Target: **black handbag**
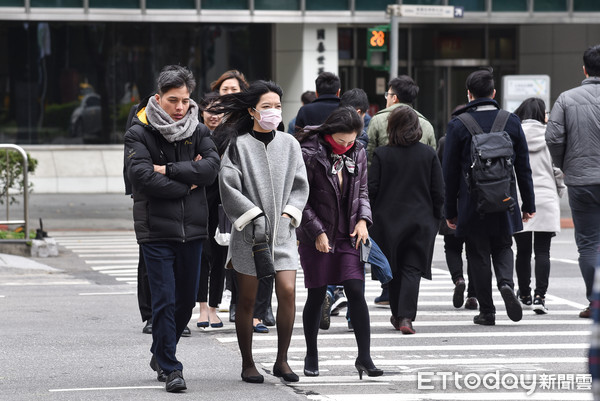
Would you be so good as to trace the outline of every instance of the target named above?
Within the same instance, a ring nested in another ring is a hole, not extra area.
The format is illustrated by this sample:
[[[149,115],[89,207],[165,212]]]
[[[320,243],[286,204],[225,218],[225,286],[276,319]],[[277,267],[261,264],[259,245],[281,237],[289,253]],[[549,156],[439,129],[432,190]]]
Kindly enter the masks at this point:
[[[269,236],[266,228],[266,224],[262,226],[264,229],[255,230],[257,225],[253,223],[253,243],[252,250],[256,272],[257,280],[266,277],[273,276],[275,272],[273,257],[269,244]],[[256,218],[257,219],[263,219],[267,223],[267,218],[263,215]]]
[[[360,261],[363,263],[368,263],[369,257],[369,255],[371,251],[371,242],[369,238],[367,238],[366,241],[361,241],[360,246]]]

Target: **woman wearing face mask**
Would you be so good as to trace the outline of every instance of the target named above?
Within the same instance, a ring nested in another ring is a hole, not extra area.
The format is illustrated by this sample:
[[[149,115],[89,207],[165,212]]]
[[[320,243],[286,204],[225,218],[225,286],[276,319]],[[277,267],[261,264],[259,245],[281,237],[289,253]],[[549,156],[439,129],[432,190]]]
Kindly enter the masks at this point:
[[[367,189],[367,162],[365,150],[361,144],[355,141],[363,126],[363,121],[352,107],[341,107],[332,112],[322,126],[308,127],[297,136],[301,145],[311,189],[308,202],[303,212],[302,223],[298,230],[299,250],[308,296],[303,313],[303,322],[307,353],[304,364],[304,375],[309,376],[319,376],[317,341],[321,309],[328,284],[343,284],[348,301],[349,312],[358,348],[358,355],[355,365],[361,379],[364,371],[370,376],[381,376],[383,371],[375,367],[370,355],[370,326],[368,309],[364,296],[364,267],[360,260],[359,245],[368,239],[367,226],[371,224],[371,212]]]
[[[242,380],[252,383],[262,383],[264,379],[255,366],[252,353],[253,311],[258,284],[252,250],[254,235],[266,233],[275,268],[275,290],[278,302],[276,317],[278,340],[278,348],[273,374],[290,382],[298,381],[298,377],[290,368],[287,362],[287,354],[292,334],[295,315],[295,285],[298,262],[295,227],[299,225],[309,189],[299,143],[288,134],[275,130],[281,121],[281,88],[273,82],[258,81],[251,84],[247,91],[223,96],[214,111],[218,113],[224,113],[226,122],[217,128],[218,143],[229,142],[223,156],[219,178],[221,197],[224,209],[233,225],[228,256],[236,272],[239,294],[235,323],[239,346],[242,356]]]

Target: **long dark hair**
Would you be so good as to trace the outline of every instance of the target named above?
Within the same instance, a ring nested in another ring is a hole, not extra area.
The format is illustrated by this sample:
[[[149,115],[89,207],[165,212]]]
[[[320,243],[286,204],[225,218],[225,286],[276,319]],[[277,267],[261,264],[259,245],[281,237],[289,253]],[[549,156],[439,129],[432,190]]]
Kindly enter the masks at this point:
[[[389,146],[409,146],[419,141],[422,137],[422,131],[417,113],[410,107],[401,106],[392,111],[388,119],[387,131],[389,140],[388,143]]]
[[[302,143],[310,137],[317,135],[322,139],[324,135],[339,133],[343,133],[356,132],[357,136],[360,134],[363,128],[363,121],[354,108],[347,106],[341,106],[333,111],[325,121],[323,124],[312,129],[300,131],[295,135],[298,141]],[[331,146],[323,140],[322,143],[330,150]]]
[[[545,102],[539,98],[532,97],[524,100],[514,112],[520,119],[522,121],[529,119],[536,120],[544,124],[545,124],[546,109]]]
[[[218,103],[213,104],[208,110],[213,113],[218,114],[224,113],[223,121],[215,130],[214,134],[214,139],[220,154],[222,154],[227,146],[229,146],[229,156],[234,164],[239,163],[239,158],[235,144],[238,136],[252,131],[254,123],[247,109],[256,107],[262,95],[271,92],[277,93],[281,99],[283,94],[282,90],[275,82],[259,80],[251,83],[247,90],[240,92],[224,95],[220,97]]]

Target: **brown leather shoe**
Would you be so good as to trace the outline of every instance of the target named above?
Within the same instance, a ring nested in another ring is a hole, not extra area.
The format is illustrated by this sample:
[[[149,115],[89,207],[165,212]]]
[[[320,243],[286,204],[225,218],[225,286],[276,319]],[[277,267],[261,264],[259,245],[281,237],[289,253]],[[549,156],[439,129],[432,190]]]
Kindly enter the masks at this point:
[[[592,317],[592,313],[590,308],[589,306],[583,310],[579,313],[579,317],[582,318],[590,318]]]
[[[400,326],[399,329],[403,334],[415,334],[415,330],[413,328],[412,324],[412,320],[408,318],[402,318],[400,322]]]
[[[464,308],[466,309],[473,310],[477,310],[478,308],[478,302],[476,298],[474,297],[468,297],[465,302]]]

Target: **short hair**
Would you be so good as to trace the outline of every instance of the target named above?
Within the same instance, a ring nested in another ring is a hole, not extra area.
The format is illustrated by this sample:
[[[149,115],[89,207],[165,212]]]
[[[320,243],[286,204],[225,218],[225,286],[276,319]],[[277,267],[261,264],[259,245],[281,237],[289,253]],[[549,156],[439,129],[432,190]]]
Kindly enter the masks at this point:
[[[219,90],[224,81],[235,78],[238,81],[241,91],[245,90],[250,86],[244,76],[244,74],[237,70],[228,70],[222,74],[219,78],[211,83],[210,86],[211,91],[219,92]]]
[[[341,96],[340,106],[350,106],[356,109],[360,109],[362,113],[366,113],[369,107],[369,103],[368,98],[366,92],[362,89],[358,88],[354,88],[347,91]]]
[[[177,65],[166,65],[161,71],[157,79],[157,91],[160,96],[172,89],[179,88],[185,86],[191,94],[193,92],[196,86],[196,81],[191,71],[185,67]]]
[[[596,76],[596,77],[600,76],[600,45],[590,46],[584,53],[583,58],[584,65],[586,72],[589,76]]]
[[[536,120],[544,124],[545,124],[546,108],[545,102],[541,98],[531,97],[524,100],[514,112],[520,119],[522,121],[529,119]]]
[[[419,142],[422,137],[422,131],[417,113],[411,107],[398,107],[389,114],[387,128],[388,138],[388,146],[408,146],[413,144]]]
[[[315,81],[316,91],[318,95],[333,94],[337,94],[341,87],[341,83],[338,76],[330,72],[323,72],[318,75]]]
[[[393,92],[397,96],[398,100],[402,103],[412,104],[417,97],[419,92],[419,87],[410,76],[406,75],[400,75],[389,82],[388,86]]]
[[[311,103],[316,99],[316,95],[314,91],[305,91],[301,96],[301,101],[303,104],[307,104]]]
[[[495,87],[494,84],[493,71],[491,67],[478,70],[470,74],[467,78],[466,83],[466,87],[472,95],[476,98],[483,98],[490,97],[493,95]]]

